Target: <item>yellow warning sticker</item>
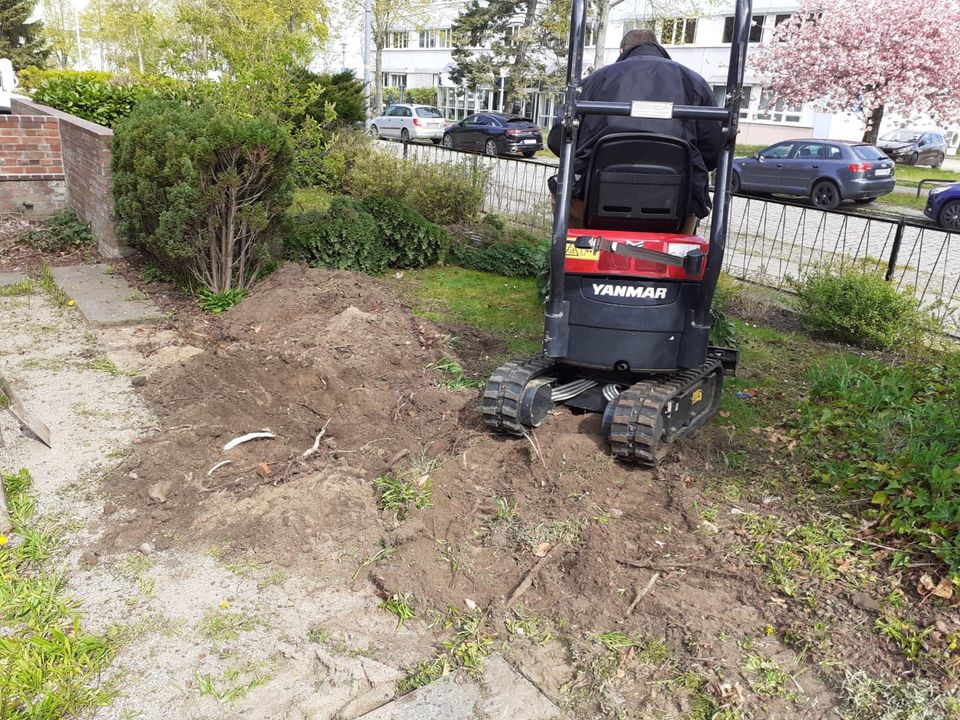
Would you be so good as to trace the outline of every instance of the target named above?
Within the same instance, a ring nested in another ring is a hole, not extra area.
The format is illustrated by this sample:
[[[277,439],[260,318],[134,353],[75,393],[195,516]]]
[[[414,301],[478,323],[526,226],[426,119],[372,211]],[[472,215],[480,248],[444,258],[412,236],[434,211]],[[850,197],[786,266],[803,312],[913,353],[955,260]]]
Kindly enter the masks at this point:
[[[693,392],[691,397],[692,401],[692,404],[696,404],[700,402],[703,398],[703,393],[702,389],[698,389]]]
[[[572,242],[568,242],[566,246],[566,250],[565,254],[567,258],[586,260],[599,260],[599,252],[585,248],[577,248]]]

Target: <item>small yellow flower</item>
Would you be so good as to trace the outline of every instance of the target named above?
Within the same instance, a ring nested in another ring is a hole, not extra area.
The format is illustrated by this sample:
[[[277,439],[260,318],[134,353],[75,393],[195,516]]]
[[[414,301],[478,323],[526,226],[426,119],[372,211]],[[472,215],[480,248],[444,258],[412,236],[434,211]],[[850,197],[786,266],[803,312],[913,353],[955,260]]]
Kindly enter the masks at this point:
[[[4,545],[8,542],[8,538],[4,535],[0,534],[0,546]]]
[[[68,306],[72,307],[75,305],[75,301],[73,299],[69,299],[67,303]]]
[[[224,610],[229,608],[230,604],[226,601],[222,601],[219,603],[219,607]]]
[[[765,628],[765,634],[768,636],[775,634],[776,630],[775,629],[772,625],[767,625]]]

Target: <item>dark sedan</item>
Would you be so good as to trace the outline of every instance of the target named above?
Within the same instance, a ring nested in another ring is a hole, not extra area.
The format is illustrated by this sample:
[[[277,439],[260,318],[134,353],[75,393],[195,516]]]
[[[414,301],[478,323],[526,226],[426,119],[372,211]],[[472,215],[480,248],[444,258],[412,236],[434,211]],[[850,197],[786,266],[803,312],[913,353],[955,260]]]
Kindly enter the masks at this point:
[[[939,223],[944,229],[954,233],[960,233],[960,182],[942,185],[933,189],[929,192],[928,200],[924,210],[925,215]]]
[[[844,200],[853,200],[859,203],[869,203],[886,194],[892,192],[896,184],[894,163],[882,151],[870,144],[846,141],[803,139],[777,143],[750,157],[735,159],[732,183],[733,192],[757,192],[783,194],[807,197],[815,207],[834,210]]]
[[[482,152],[490,156],[496,156],[509,153],[520,154],[528,158],[543,148],[542,130],[528,118],[493,112],[472,115],[448,127],[443,136],[442,145],[449,148]]]

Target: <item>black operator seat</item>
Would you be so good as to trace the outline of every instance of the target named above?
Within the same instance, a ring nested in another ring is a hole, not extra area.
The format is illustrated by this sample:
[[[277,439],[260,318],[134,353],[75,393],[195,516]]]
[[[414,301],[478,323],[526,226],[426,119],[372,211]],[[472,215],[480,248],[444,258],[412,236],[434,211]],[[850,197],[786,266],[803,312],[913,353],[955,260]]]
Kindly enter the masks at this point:
[[[617,133],[602,136],[594,146],[586,177],[584,223],[586,228],[639,232],[680,232],[687,220],[691,196],[692,159],[689,144],[677,138],[647,133]]]

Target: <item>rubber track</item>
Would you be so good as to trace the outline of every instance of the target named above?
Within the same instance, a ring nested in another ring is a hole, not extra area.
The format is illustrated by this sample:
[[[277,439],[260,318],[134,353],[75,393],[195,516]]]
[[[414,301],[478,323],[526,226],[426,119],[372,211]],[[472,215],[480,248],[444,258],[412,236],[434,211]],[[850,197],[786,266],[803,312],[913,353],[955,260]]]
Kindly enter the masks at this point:
[[[616,403],[610,431],[609,441],[614,455],[626,460],[646,465],[656,465],[663,432],[662,422],[657,426],[664,409],[670,400],[680,395],[721,366],[719,360],[710,360],[699,368],[674,374],[660,381],[646,381],[635,384],[620,394]]]
[[[524,387],[532,380],[550,370],[555,365],[553,361],[542,356],[536,356],[506,363],[493,372],[484,389],[482,403],[482,411],[485,423],[494,430],[523,436],[527,428],[519,422],[518,415],[520,400]]]

